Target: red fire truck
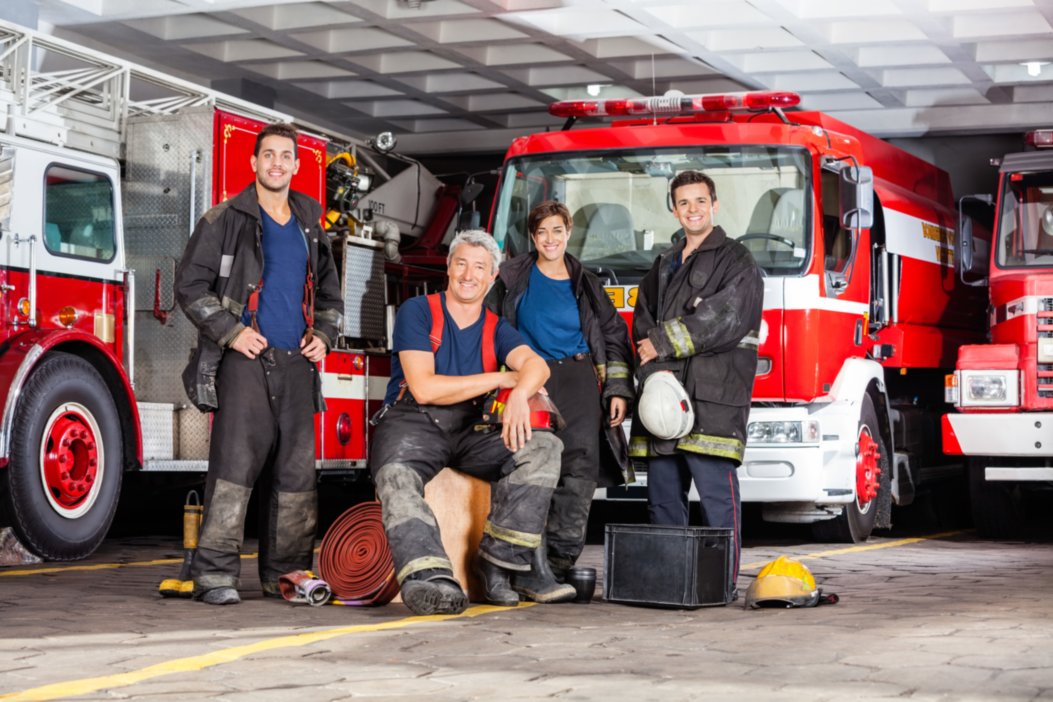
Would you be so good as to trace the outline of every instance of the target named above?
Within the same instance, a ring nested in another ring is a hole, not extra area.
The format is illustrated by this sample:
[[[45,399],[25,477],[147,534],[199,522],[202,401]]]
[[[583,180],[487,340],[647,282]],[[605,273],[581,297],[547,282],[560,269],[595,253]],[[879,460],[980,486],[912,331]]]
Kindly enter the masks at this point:
[[[971,505],[975,524],[980,534],[997,537],[1019,536],[1024,524],[1025,488],[1049,489],[1053,483],[1053,128],[1028,132],[1027,140],[1035,150],[1005,155],[1001,160],[992,250],[973,236],[969,220],[963,218],[961,274],[965,280],[989,280],[989,343],[961,347],[954,373],[947,377],[947,398],[958,410],[943,417],[942,434],[945,453],[968,456]]]
[[[207,467],[209,418],[188,404],[179,376],[197,334],[181,312],[172,312],[174,268],[201,213],[253,182],[249,159],[262,125],[288,117],[39,33],[0,22],[0,122],[10,127],[0,138],[0,485],[6,521],[28,548],[49,559],[76,559],[94,551],[113,519],[124,472],[204,471]],[[329,409],[316,418],[318,469],[356,471],[365,467],[368,416],[380,405],[389,373],[386,333],[396,297],[418,293],[436,277],[433,272],[397,263],[400,237],[416,237],[433,249],[458,200],[456,189],[441,190],[439,181],[413,161],[386,158],[349,140],[336,144],[321,136],[303,135],[299,141],[300,170],[292,186],[325,202],[329,167],[329,222],[343,287],[345,315],[337,350],[324,361],[322,379]],[[441,208],[446,219],[439,223],[431,213]]]
[[[956,214],[947,173],[893,146],[819,112],[785,112],[800,101],[793,93],[754,93],[562,102],[549,106],[552,115],[568,118],[564,129],[518,138],[508,150],[491,225],[494,234],[511,255],[529,249],[526,216],[531,206],[548,197],[565,203],[574,216],[569,250],[609,283],[608,293],[626,316],[631,315],[638,281],[669,242],[676,226],[668,196],[669,181],[680,171],[698,168],[714,178],[721,207],[717,222],[750,249],[766,275],[763,320],[744,462],[739,470],[743,501],[762,503],[766,520],[812,524],[820,539],[864,541],[875,527],[889,527],[891,504],[909,504],[919,483],[943,467],[936,440],[943,403],[943,378],[960,344],[977,342],[983,336],[982,290],[961,284],[954,270]],[[575,121],[592,117],[623,118],[610,125],[573,129]],[[625,489],[606,491],[607,498],[634,495]]]

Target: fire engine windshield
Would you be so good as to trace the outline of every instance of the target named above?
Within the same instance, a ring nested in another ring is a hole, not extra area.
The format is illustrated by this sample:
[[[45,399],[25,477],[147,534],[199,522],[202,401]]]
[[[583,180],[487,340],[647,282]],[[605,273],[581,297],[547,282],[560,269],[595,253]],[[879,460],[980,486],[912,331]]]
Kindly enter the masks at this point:
[[[1053,171],[1030,173],[1012,173],[1005,177],[998,225],[997,262],[1000,267],[1036,266],[1047,267],[1053,266]]]
[[[573,218],[568,251],[596,273],[614,283],[635,283],[647,272],[655,258],[681,235],[669,198],[669,183],[677,173],[691,169],[703,171],[715,181],[720,209],[715,221],[732,237],[740,240],[769,274],[790,275],[802,272],[808,256],[809,206],[809,158],[804,148],[722,145],[684,149],[642,149],[600,153],[550,154],[512,159],[505,166],[494,216],[493,233],[509,256],[532,249],[526,221],[531,207],[549,198],[565,203]]]

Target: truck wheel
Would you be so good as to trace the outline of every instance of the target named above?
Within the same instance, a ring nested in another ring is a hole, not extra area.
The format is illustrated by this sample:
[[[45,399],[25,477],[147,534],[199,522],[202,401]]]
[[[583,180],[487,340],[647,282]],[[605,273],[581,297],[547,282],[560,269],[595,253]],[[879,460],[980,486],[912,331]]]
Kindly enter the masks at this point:
[[[6,472],[5,507],[17,536],[29,549],[48,560],[73,560],[87,557],[100,545],[111,524],[119,497],[122,475],[122,433],[116,406],[108,388],[99,373],[84,359],[64,353],[53,353],[29,376],[15,410],[10,447],[10,462]]]
[[[881,500],[888,499],[891,479],[889,457],[871,397],[866,395],[863,400],[856,446],[855,500],[845,505],[844,509],[838,517],[813,524],[813,535],[817,540],[834,542],[861,543],[867,540],[875,526]]]
[[[1007,539],[1016,539],[1023,535],[1025,522],[1024,505],[1019,486],[1001,481],[987,481],[985,477],[986,459],[969,459],[968,469],[970,505],[974,525],[979,535],[986,538]]]

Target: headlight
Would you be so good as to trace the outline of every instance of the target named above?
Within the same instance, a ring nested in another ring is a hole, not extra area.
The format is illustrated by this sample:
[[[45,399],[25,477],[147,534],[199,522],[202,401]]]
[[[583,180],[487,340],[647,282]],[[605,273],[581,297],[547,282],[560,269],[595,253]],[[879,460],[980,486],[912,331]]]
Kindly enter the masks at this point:
[[[960,370],[960,384],[961,406],[1009,407],[1019,405],[1019,370]]]
[[[798,443],[817,443],[819,439],[819,423],[815,420],[806,420],[804,421],[761,421],[749,423],[747,430],[747,441],[751,444],[773,443],[777,444]]]

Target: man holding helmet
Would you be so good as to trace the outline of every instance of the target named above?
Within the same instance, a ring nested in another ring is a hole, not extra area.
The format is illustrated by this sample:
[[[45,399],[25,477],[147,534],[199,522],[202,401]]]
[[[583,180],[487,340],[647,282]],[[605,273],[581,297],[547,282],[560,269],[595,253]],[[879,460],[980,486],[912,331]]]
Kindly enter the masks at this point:
[[[738,573],[741,527],[741,504],[736,470],[743,457],[752,386],[756,370],[763,297],[762,275],[749,251],[713,223],[719,208],[714,181],[699,171],[685,171],[673,178],[670,188],[673,210],[685,235],[659,256],[641,282],[634,311],[633,336],[636,341],[642,390],[630,443],[630,457],[647,460],[649,514],[653,524],[686,526],[688,522],[688,491],[693,478],[699,495],[706,525],[734,530],[734,581]]]

